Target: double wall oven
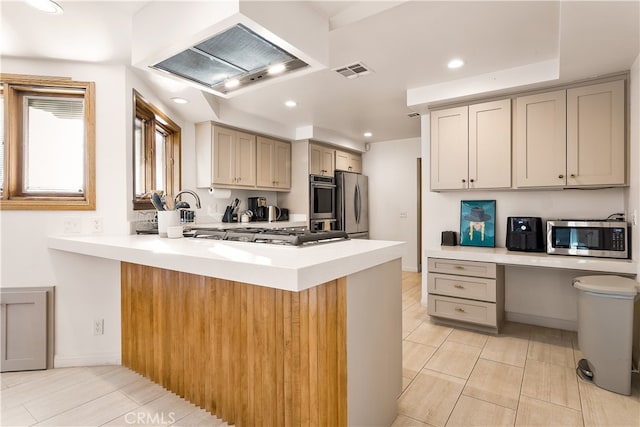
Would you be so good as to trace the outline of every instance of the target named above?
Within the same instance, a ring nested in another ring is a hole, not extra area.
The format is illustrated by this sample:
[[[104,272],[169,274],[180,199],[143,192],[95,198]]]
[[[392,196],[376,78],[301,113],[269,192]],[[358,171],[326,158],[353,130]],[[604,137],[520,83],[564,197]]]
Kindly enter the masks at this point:
[[[336,190],[335,178],[331,176],[310,175],[309,191],[310,205],[310,230],[335,229],[336,225],[335,192]]]

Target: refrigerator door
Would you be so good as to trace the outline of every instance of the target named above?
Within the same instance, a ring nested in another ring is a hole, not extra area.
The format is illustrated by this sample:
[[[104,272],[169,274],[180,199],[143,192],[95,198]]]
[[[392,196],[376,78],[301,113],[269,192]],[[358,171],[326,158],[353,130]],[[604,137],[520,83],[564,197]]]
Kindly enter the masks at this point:
[[[351,173],[342,173],[342,211],[344,230],[349,234],[359,232],[358,227],[357,216],[358,212],[357,208],[358,200],[358,194],[356,190],[358,181],[358,175]]]
[[[368,177],[363,175],[357,175],[357,187],[358,201],[357,208],[358,206],[357,225],[357,232],[361,233],[365,233],[369,231],[368,208]]]

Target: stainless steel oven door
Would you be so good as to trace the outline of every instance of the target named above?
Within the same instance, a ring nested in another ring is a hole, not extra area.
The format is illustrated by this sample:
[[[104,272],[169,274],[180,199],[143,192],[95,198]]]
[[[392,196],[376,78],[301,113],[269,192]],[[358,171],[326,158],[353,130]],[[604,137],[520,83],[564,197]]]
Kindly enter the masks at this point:
[[[331,177],[310,175],[310,219],[314,220],[321,219],[335,219],[335,192],[336,186],[333,178]]]

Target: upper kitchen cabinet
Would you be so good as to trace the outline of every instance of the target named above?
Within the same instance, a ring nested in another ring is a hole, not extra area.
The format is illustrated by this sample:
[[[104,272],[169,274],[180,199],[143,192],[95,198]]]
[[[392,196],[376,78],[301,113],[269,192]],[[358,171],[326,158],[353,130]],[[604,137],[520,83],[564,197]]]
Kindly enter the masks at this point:
[[[430,114],[431,120],[431,191],[449,190],[507,188],[511,187],[511,104],[510,99],[501,100],[435,111]]]
[[[196,124],[197,176],[197,187],[208,187],[212,185],[236,187],[256,187],[256,136],[243,132],[227,128],[208,122]]]
[[[291,144],[287,142],[279,141],[259,136],[257,138],[257,187],[266,188],[282,189],[287,190],[291,188]]]
[[[325,146],[311,143],[309,146],[309,174],[316,175],[333,176],[335,171],[335,150]]]
[[[566,109],[565,90],[519,97],[516,100],[516,187],[541,187],[562,186],[566,185]]]
[[[344,151],[339,150],[335,150],[335,169],[357,173],[362,173],[362,157],[360,154]]]
[[[626,185],[625,126],[625,113],[624,80],[611,82],[576,88],[567,90],[567,184],[572,186],[615,185]]]
[[[570,187],[626,185],[625,112],[624,80],[610,82],[521,97],[516,99],[516,187]]]

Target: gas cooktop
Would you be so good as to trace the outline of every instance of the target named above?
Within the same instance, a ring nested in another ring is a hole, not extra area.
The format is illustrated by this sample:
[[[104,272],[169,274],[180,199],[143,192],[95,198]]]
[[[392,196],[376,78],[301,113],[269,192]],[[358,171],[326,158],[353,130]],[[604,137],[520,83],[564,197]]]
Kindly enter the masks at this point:
[[[334,230],[324,231],[315,231],[286,228],[230,228],[226,229],[220,228],[198,228],[193,231],[192,237],[220,240],[286,245],[297,246],[303,246],[315,244],[345,240],[349,238],[346,232]]]

